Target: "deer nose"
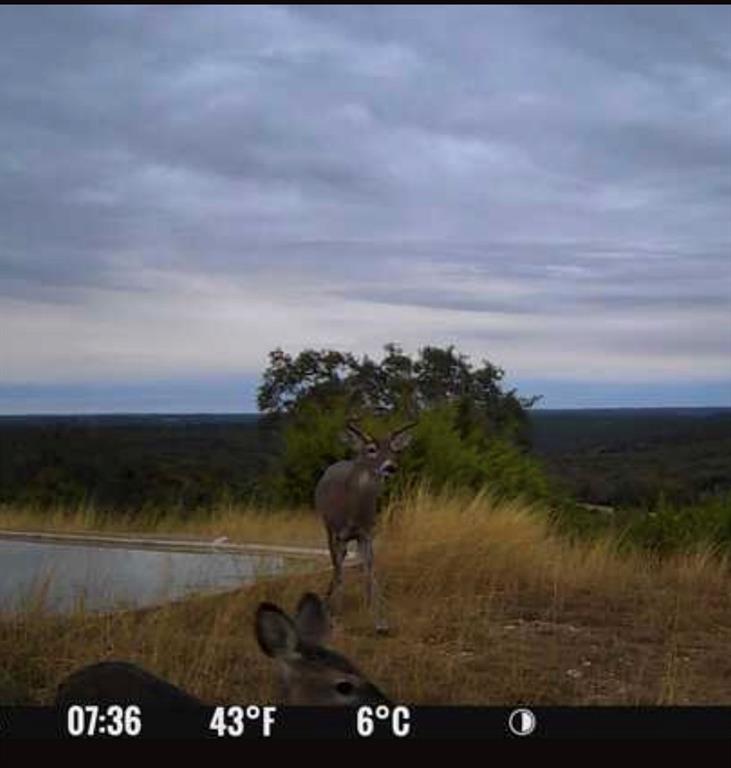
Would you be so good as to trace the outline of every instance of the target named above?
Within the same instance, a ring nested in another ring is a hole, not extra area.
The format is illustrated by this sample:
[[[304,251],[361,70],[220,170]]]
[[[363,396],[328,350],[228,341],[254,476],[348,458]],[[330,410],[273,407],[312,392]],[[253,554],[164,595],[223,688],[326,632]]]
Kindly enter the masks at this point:
[[[388,461],[381,465],[379,472],[382,477],[389,477],[395,474],[396,470],[396,466],[392,461]]]

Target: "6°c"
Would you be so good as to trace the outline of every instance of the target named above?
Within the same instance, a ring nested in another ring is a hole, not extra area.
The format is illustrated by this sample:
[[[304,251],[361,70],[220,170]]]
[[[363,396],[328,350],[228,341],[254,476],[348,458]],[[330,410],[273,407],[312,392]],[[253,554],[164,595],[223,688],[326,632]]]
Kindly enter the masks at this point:
[[[410,732],[410,713],[408,708],[404,706],[397,706],[392,709],[385,705],[379,705],[375,707],[361,706],[357,712],[356,724],[358,735],[362,737],[369,737],[374,733],[376,722],[389,722],[391,734],[398,737],[406,737]]]

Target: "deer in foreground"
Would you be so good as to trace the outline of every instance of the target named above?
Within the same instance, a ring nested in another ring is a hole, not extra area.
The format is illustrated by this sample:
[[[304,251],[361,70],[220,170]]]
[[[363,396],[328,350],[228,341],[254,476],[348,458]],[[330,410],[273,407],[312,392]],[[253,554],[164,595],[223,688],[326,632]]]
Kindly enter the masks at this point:
[[[282,698],[292,705],[335,705],[358,706],[365,704],[391,703],[377,687],[372,683],[344,656],[323,646],[330,633],[331,625],[327,609],[318,596],[308,593],[300,600],[294,620],[273,604],[263,603],[259,606],[256,622],[256,634],[260,647],[265,654],[275,659],[279,668]]]
[[[412,422],[392,432],[383,439],[377,440],[350,421],[344,436],[357,452],[355,459],[336,462],[328,467],[315,488],[315,507],[324,520],[333,568],[333,575],[325,598],[331,608],[342,585],[343,565],[349,542],[355,540],[364,565],[366,582],[366,600],[375,618],[376,632],[386,632],[388,627],[382,612],[381,599],[377,588],[374,570],[373,537],[377,514],[378,499],[385,479],[395,474],[397,467],[397,456],[411,441],[410,430],[416,425]]]
[[[307,593],[300,599],[295,616],[291,618],[275,604],[265,602],[258,606],[255,621],[255,634],[262,651],[277,662],[280,680],[281,703],[293,705],[330,706],[355,706],[390,702],[361,672],[342,655],[323,646],[329,634],[330,622],[325,606],[315,594]],[[162,679],[131,663],[116,661],[109,661],[88,666],[74,672],[60,684],[56,699],[57,707],[78,703],[133,703],[141,706],[180,709],[205,706],[204,702]]]

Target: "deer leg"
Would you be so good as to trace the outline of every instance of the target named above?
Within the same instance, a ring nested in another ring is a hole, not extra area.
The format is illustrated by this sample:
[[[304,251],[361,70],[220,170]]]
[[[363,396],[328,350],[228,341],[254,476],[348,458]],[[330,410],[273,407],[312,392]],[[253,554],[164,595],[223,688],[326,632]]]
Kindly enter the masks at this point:
[[[371,611],[375,624],[376,631],[380,633],[384,633],[388,631],[388,624],[383,614],[383,609],[382,598],[376,582],[374,566],[374,558],[372,540],[370,537],[363,537],[358,539],[358,548],[364,567],[366,585],[366,602]]]
[[[339,594],[342,583],[343,562],[347,552],[347,542],[340,540],[334,532],[328,531],[328,541],[331,558],[333,566],[333,575],[328,589],[326,595],[326,602],[330,611],[333,611],[333,603]]]

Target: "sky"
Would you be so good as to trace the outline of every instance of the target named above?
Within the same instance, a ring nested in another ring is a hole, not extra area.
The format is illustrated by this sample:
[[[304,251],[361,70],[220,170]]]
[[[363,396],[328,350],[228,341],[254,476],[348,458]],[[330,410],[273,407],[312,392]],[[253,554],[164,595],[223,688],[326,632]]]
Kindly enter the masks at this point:
[[[474,360],[498,364],[521,395],[543,394],[542,407],[731,405],[731,8],[720,6],[423,6],[160,6],[1,6],[0,11],[0,413],[169,412],[254,411],[257,386],[272,349],[334,348],[378,357],[385,343],[398,342],[412,355],[425,345],[454,345]]]

